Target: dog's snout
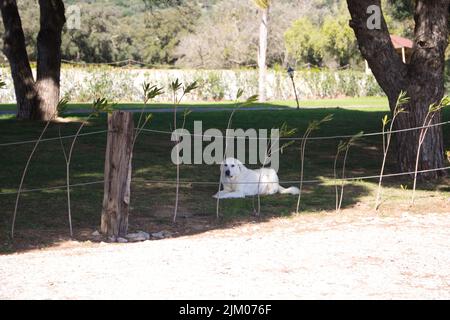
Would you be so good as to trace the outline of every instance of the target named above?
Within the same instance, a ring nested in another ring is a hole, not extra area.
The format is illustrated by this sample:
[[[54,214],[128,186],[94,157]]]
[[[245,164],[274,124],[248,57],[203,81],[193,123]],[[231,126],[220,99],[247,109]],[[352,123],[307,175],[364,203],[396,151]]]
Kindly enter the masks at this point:
[[[226,170],[225,173],[226,176],[230,176],[230,170]]]

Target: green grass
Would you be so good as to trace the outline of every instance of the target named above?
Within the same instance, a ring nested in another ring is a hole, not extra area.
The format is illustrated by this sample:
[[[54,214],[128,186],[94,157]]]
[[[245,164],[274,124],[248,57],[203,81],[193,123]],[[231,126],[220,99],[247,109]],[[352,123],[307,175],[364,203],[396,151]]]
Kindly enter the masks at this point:
[[[311,100],[301,100],[299,105],[303,108],[316,107],[332,107],[354,107],[359,108],[363,107],[388,109],[388,103],[386,97],[360,97],[358,98],[321,99]],[[182,103],[180,107],[211,108],[232,108],[236,105],[228,100],[224,102],[190,102]],[[296,102],[290,100],[288,101],[273,101],[266,103],[259,103],[252,105],[259,107],[275,107],[296,108]],[[116,106],[117,109],[140,109],[144,105],[141,103],[128,103],[121,103]],[[71,110],[89,109],[91,105],[90,103],[70,103],[68,109]],[[169,103],[157,103],[155,104],[149,104],[148,109],[158,108],[173,108],[173,105]],[[0,104],[0,111],[16,111],[16,104]]]
[[[175,168],[170,159],[173,145],[169,135],[143,132],[137,142],[133,158],[133,174],[130,225],[130,230],[160,231],[164,228],[172,228],[171,221],[175,196],[175,185],[153,182],[157,180],[174,180],[176,175]],[[260,111],[237,111],[233,123],[233,128],[269,128],[278,127],[285,122],[291,127],[298,128],[297,136],[301,136],[311,120],[320,119],[330,113],[334,113],[334,121],[323,125],[313,136],[350,135],[360,131],[375,132],[380,130],[380,120],[386,111],[382,105],[369,108],[317,108],[300,110]],[[19,242],[30,244],[51,244],[68,235],[65,190],[60,189],[43,192],[24,193],[21,198],[16,227],[16,236]],[[215,219],[215,200],[211,197],[216,191],[216,186],[190,184],[181,186],[181,191],[178,230],[192,230],[192,223],[216,228],[248,220],[253,210],[253,199],[223,200],[220,205],[223,218],[219,223]],[[334,157],[339,140],[322,140],[308,143],[306,147],[305,180],[322,179],[322,183],[305,185],[301,209],[305,214],[334,209],[334,188],[331,180]],[[65,164],[59,140],[41,143],[32,162],[24,184],[25,189],[60,186],[65,184]],[[106,134],[80,137],[75,147],[71,170],[71,184],[102,180],[106,140]],[[103,192],[103,184],[72,188],[72,209],[74,229],[78,238],[83,238],[83,232],[97,230],[100,220]],[[350,150],[347,166],[347,176],[378,175],[382,157],[382,137],[363,138]],[[17,189],[22,171],[33,144],[0,147],[0,193],[13,192]],[[45,123],[17,121],[10,117],[1,117],[0,122],[0,143],[37,139]],[[8,237],[12,214],[14,207],[15,195],[0,195],[0,252],[16,250],[18,245],[11,243]],[[262,218],[267,219],[274,216],[290,216],[295,209],[296,196],[276,195],[262,198]],[[348,208],[360,202],[369,203],[373,202],[376,180],[351,182],[346,186],[343,207]],[[300,143],[296,142],[280,155],[280,180],[298,180],[300,169]],[[219,181],[218,165],[181,165],[181,179],[191,181]],[[194,121],[203,121],[203,130],[210,128],[225,128],[230,111],[217,112],[194,112],[189,115],[185,128],[192,130]],[[408,201],[409,192],[400,190],[400,185],[410,185],[411,180],[407,178],[386,179],[389,189],[385,191],[385,197],[388,202]],[[172,113],[154,114],[148,128],[169,131],[172,120]],[[59,125],[63,136],[75,133],[80,123],[72,123],[52,124],[45,137],[57,137]],[[82,132],[88,132],[106,129],[106,115],[101,115],[90,123]],[[419,192],[419,196],[428,197],[437,193],[448,192],[448,186],[433,185]],[[393,152],[388,160],[387,173],[396,171]],[[450,127],[446,126],[444,132],[447,150],[449,146]],[[444,120],[450,120],[450,111],[444,113]],[[72,140],[63,140],[67,148]],[[135,114],[135,122],[140,114]]]

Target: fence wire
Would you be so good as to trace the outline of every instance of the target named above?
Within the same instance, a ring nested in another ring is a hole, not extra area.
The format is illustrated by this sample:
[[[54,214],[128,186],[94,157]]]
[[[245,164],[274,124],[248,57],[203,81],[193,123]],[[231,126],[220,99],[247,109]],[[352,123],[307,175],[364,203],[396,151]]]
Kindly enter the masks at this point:
[[[327,180],[338,182],[378,179],[381,177],[385,178],[412,175],[416,173],[414,170],[410,172],[406,172],[381,175],[362,176],[342,178],[326,177],[322,179],[308,180],[303,180],[303,184],[312,184],[324,182]],[[177,182],[176,180],[154,180],[144,179],[144,182],[148,183],[175,184],[179,183],[181,185],[217,185],[220,183],[216,181],[195,181],[181,180]],[[48,191],[67,188],[66,184],[61,186],[49,187],[22,190],[21,193],[27,193]],[[88,182],[69,185],[70,188],[99,184],[103,184],[105,180],[98,180],[96,181]],[[425,170],[416,171],[419,174],[440,171],[445,171],[450,170],[450,166],[445,167]],[[300,180],[285,180],[285,181],[263,182],[270,184],[274,183],[279,184],[293,184],[300,183]],[[0,195],[16,195],[18,191],[13,191],[11,192],[1,192]],[[237,185],[241,184],[245,185],[252,184],[258,184],[262,182],[244,182],[240,183],[236,182]],[[133,177],[137,179],[142,177]]]
[[[424,129],[450,124],[450,121],[448,121],[430,125],[397,130],[368,133],[362,134],[361,137],[367,137],[392,134]],[[303,138],[304,137],[280,137],[279,140],[293,141],[314,140],[321,140],[344,139],[351,138],[355,135],[337,135],[333,136],[323,136]],[[20,145],[23,144],[35,143],[39,140],[30,140],[4,143],[0,144],[0,147]],[[150,129],[141,128],[141,129],[136,128],[135,130],[140,130],[144,132],[172,135],[175,132],[170,131]],[[216,138],[218,136],[190,133],[177,133],[178,136],[187,136],[207,138],[209,139]],[[259,137],[237,136],[228,136],[228,138],[258,140],[262,140],[271,139],[268,137]],[[41,142],[53,141],[55,140],[72,138],[77,135],[68,135],[66,136],[56,137],[41,139]],[[102,130],[80,134],[77,136],[86,136],[99,134],[108,132],[108,130]]]

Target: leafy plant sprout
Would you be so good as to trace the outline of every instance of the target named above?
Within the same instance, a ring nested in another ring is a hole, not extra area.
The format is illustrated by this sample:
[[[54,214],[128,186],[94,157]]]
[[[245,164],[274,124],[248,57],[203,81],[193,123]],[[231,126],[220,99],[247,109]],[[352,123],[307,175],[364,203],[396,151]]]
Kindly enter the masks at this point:
[[[389,119],[388,115],[385,115],[382,120],[383,154],[383,159],[381,168],[376,198],[375,205],[375,210],[378,210],[381,204],[382,190],[382,181],[386,163],[388,152],[390,147],[391,139],[395,121],[398,116],[402,113],[407,112],[403,106],[409,102],[410,98],[407,96],[407,92],[401,91],[397,99],[395,107],[393,113],[392,120]],[[386,127],[390,122],[389,131],[386,135]]]
[[[415,201],[415,197],[417,182],[419,162],[421,150],[427,134],[430,127],[436,114],[446,107],[450,105],[450,99],[448,96],[444,96],[438,103],[434,103],[430,105],[428,111],[424,120],[423,125],[420,132],[417,150],[415,168],[414,176],[413,189],[411,201],[411,205],[414,205]]]
[[[90,119],[97,116],[102,112],[111,113],[113,110],[114,104],[110,104],[105,98],[99,98],[93,102],[91,111],[87,118],[82,122],[77,131],[73,139],[68,152],[66,152],[66,149],[62,141],[61,134],[60,137],[60,142],[61,146],[64,156],[66,164],[66,186],[67,202],[68,210],[69,224],[70,236],[73,237],[71,205],[70,180],[70,168],[74,147],[78,137],[80,133],[84,126],[88,124]]]
[[[144,102],[143,106],[141,110],[137,126],[136,127],[136,132],[134,137],[132,146],[134,147],[136,141],[138,137],[147,124],[151,119],[152,118],[152,114],[148,114],[144,119],[144,113],[148,103],[150,100],[155,98],[158,96],[163,94],[163,88],[158,88],[157,86],[148,84],[149,83],[145,83],[142,85],[144,96],[143,102]],[[141,124],[142,120],[144,122]]]
[[[185,87],[183,87],[182,83],[177,79],[171,83],[170,88],[173,94],[173,101],[174,105],[173,114],[173,127],[174,125],[173,131],[177,130],[177,109],[181,102],[184,96],[189,93],[198,88],[198,83],[195,81]],[[173,219],[173,223],[175,223],[177,218],[179,198],[180,165],[179,156],[179,143],[180,137],[176,135],[176,153],[177,157],[176,172],[176,189],[174,214]],[[185,124],[186,118],[190,112],[185,110],[183,117],[183,129]],[[177,97],[179,89],[182,89],[182,94],[180,98]]]
[[[273,146],[271,142],[268,146],[265,151],[265,157],[263,163],[262,168],[264,168],[271,154],[274,152],[280,151],[282,154],[286,148],[296,142],[292,140],[288,142],[283,144],[282,146],[277,149],[279,150],[273,150]],[[296,133],[297,129],[293,128],[289,129],[286,123],[283,123],[280,129],[280,134],[279,136],[284,138],[292,136]],[[257,215],[259,218],[260,214],[261,204],[260,198],[260,194],[259,190],[261,179],[261,175],[260,175],[258,180],[257,207]]]
[[[56,110],[50,119],[46,123],[28,158],[24,169],[21,178],[16,198],[12,221],[11,230],[11,238],[14,239],[14,232],[17,213],[19,202],[24,180],[30,164],[32,158],[35,152],[50,124],[56,117],[66,109],[68,101],[67,99],[61,99],[58,103]]]
[[[235,106],[229,117],[225,134],[225,150],[223,158],[224,161],[227,157],[228,143],[228,133],[231,127],[233,117],[237,110],[238,110],[243,107],[250,105],[258,101],[258,95],[253,95],[249,97],[243,102],[239,102],[239,100],[242,96],[244,92],[242,89],[238,89],[235,101]],[[220,201],[219,197],[217,197],[216,206],[216,218],[219,219],[219,209]],[[222,183],[222,174],[221,172],[219,182],[218,191],[219,193]]]
[[[364,135],[363,130],[353,136],[346,142],[340,141],[338,147],[337,153],[335,157],[334,166],[335,189],[336,193],[336,212],[340,211],[342,204],[344,191],[345,181],[345,173],[346,163],[350,147],[359,139]],[[337,161],[340,153],[345,151],[343,161],[341,181],[341,188],[340,197],[339,195],[337,179]]]
[[[301,147],[301,165],[300,178],[299,193],[297,202],[296,213],[299,213],[299,210],[301,202],[302,189],[303,185],[304,169],[304,162],[306,146],[307,140],[311,133],[316,130],[320,129],[321,124],[331,121],[333,119],[333,115],[329,114],[322,119],[320,120],[314,120],[310,122],[302,138]]]

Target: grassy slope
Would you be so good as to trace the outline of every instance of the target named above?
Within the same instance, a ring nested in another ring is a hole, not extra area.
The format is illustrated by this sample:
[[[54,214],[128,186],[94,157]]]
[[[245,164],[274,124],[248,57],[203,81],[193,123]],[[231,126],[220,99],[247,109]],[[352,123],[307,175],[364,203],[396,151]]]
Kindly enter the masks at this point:
[[[143,133],[137,143],[133,159],[133,169],[131,230],[138,228],[153,231],[163,224],[170,224],[174,199],[175,185],[149,182],[155,180],[175,180],[175,168],[169,159],[172,146],[169,135],[161,134]],[[330,113],[334,113],[334,120],[312,135],[318,136],[353,134],[361,130],[368,132],[380,131],[380,118],[385,114],[385,108],[355,108],[323,109],[317,108],[308,110],[256,111],[238,111],[233,122],[233,128],[267,128],[278,127],[284,122],[299,129],[298,136],[302,134],[310,120],[319,119]],[[65,193],[62,189],[35,193],[26,193],[22,196],[17,223],[17,236],[29,242],[40,241],[43,232],[49,239],[54,239],[67,234]],[[323,183],[305,186],[302,208],[303,212],[314,212],[334,209],[334,188],[330,180],[324,178],[332,176],[333,159],[338,141],[334,140],[307,143],[305,170],[305,179],[324,179]],[[59,141],[43,142],[38,149],[25,182],[25,189],[65,185],[65,164]],[[72,183],[102,180],[106,138],[105,134],[80,137],[76,145],[72,168]],[[181,187],[180,212],[181,224],[198,218],[205,224],[215,224],[215,200],[211,197],[217,187],[191,184]],[[102,184],[72,188],[74,230],[95,229],[99,223],[103,188]],[[347,176],[356,176],[378,174],[381,160],[381,137],[371,137],[360,141],[350,152],[347,167]],[[0,192],[13,191],[17,188],[24,165],[33,145],[27,144],[18,146],[0,147]],[[0,122],[0,143],[33,139],[37,137],[44,123],[20,122],[5,117]],[[372,203],[376,184],[374,180],[365,182],[353,182],[347,185],[343,207],[350,207],[361,201]],[[288,215],[295,209],[296,197],[284,195],[277,195],[262,199],[264,217],[279,215]],[[279,173],[281,180],[298,180],[300,166],[299,159],[299,143],[297,142],[280,156],[281,167]],[[15,199],[15,195],[0,195],[0,249],[11,248],[6,236],[9,229]],[[181,179],[196,181],[218,181],[218,167],[214,165],[181,165]],[[223,201],[221,211],[227,221],[241,217],[248,217],[253,210],[253,199]],[[225,128],[229,112],[193,113],[189,117],[186,127],[191,130],[194,120],[203,121],[203,128]],[[384,192],[389,202],[403,200],[409,193],[400,191],[400,184],[408,185],[412,180],[405,178],[390,180],[391,190]],[[172,114],[155,114],[149,129],[170,130]],[[106,116],[99,116],[83,132],[106,129]],[[77,123],[61,124],[62,135],[73,134],[78,127]],[[59,124],[53,124],[45,137],[56,137]],[[450,126],[444,128],[446,147],[449,148]],[[394,172],[395,159],[389,158],[387,172]],[[444,119],[450,120],[450,112],[445,112]],[[71,140],[64,140],[67,147]]]

